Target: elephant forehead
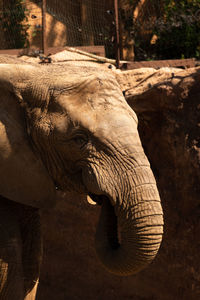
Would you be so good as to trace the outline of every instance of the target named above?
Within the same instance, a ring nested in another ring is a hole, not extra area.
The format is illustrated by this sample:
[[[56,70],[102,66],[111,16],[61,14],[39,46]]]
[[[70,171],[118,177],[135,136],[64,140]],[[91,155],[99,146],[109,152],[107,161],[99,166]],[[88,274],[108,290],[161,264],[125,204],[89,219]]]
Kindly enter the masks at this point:
[[[137,124],[134,119],[128,112],[127,110],[123,109],[119,110],[113,109],[111,110],[106,112],[100,116],[97,116],[97,125],[95,129],[95,135],[104,139],[113,141],[117,141],[121,143],[124,143],[127,138],[127,136],[129,140],[136,135],[137,135]]]
[[[132,116],[126,106],[121,106],[120,109],[110,105],[106,109],[99,107],[95,109],[91,109],[91,106],[87,107],[86,105],[82,105],[76,109],[70,107],[69,110],[70,117],[73,122],[88,130],[95,136],[102,139],[117,139],[124,138],[127,132],[137,131],[137,124]]]
[[[125,130],[131,126],[135,126],[137,119],[136,115],[130,108],[126,102],[118,85],[114,78],[106,76],[94,75],[84,79],[80,79],[79,82],[70,86],[69,83],[65,85],[65,89],[58,95],[57,100],[58,103],[65,115],[67,115],[73,123],[77,124],[87,129],[94,134],[100,137],[107,136],[121,128]],[[60,124],[62,128],[65,125]]]
[[[122,98],[122,93],[120,88],[117,82],[113,76],[109,76],[104,74],[97,75],[93,75],[81,78],[79,75],[78,79],[76,75],[75,79],[73,76],[70,80],[64,78],[64,80],[59,81],[59,85],[57,85],[54,88],[58,94],[57,100],[62,107],[68,110],[69,106],[76,108],[77,107],[84,106],[84,109],[88,108],[95,109],[102,106],[106,107],[113,104],[115,102],[121,103],[125,101],[123,97]]]

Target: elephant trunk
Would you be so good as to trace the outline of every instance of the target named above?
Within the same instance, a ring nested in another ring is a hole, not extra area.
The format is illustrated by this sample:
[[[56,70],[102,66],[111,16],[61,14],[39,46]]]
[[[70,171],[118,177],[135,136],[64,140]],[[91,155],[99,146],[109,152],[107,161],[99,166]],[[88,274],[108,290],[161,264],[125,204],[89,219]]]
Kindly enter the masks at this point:
[[[163,231],[163,214],[159,196],[155,182],[150,183],[149,181],[145,182],[144,178],[148,178],[145,176],[139,177],[143,179],[136,183],[134,179],[136,175],[135,172],[131,180],[129,179],[129,191],[124,199],[123,194],[121,202],[118,199],[118,202],[114,207],[110,202],[108,197],[102,197],[102,205],[100,217],[96,233],[96,250],[99,257],[105,268],[109,271],[117,275],[122,275],[122,276],[135,274],[144,268],[153,260],[157,253],[161,243]],[[152,173],[150,167],[138,167],[140,175],[143,173],[150,175],[150,178],[154,178]]]

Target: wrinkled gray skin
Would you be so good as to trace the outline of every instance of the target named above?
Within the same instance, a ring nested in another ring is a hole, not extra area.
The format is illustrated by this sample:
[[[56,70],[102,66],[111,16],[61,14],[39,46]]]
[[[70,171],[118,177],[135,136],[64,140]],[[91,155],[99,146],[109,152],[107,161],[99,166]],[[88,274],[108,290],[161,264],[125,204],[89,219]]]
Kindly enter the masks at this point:
[[[104,71],[92,72],[74,68],[63,71],[57,67],[41,68],[34,66],[1,64],[0,70],[0,194],[3,198],[0,202],[1,225],[2,229],[0,236],[0,298],[6,300],[35,299],[35,283],[38,279],[41,256],[40,239],[39,209],[53,206],[56,201],[56,187],[61,190],[69,190],[87,194],[96,202],[101,205],[101,212],[96,234],[96,251],[105,268],[114,274],[121,275],[129,275],[134,274],[146,267],[156,255],[162,239],[163,218],[161,204],[154,177],[147,159],[142,148],[137,129],[137,117],[127,104],[114,77]]]

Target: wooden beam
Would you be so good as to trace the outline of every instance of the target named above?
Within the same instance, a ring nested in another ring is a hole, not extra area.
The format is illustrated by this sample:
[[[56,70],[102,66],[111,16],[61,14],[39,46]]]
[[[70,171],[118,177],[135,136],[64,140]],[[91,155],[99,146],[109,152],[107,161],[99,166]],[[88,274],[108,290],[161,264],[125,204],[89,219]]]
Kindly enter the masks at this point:
[[[44,55],[48,54],[47,53],[47,42],[46,38],[47,40],[46,31],[46,0],[43,0],[42,3],[42,50]]]
[[[116,36],[115,46],[116,48],[116,67],[119,68],[120,64],[120,46],[119,29],[119,17],[118,8],[119,10],[118,4],[118,0],[114,0],[115,16],[115,20]]]

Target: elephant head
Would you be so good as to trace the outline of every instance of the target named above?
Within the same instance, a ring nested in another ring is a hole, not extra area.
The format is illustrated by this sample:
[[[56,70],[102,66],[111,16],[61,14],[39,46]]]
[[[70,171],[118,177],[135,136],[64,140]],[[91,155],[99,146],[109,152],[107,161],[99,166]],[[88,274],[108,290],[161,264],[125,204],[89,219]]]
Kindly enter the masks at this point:
[[[85,72],[75,68],[66,70],[58,67],[39,68],[35,66],[23,65],[0,65],[0,87],[3,97],[0,106],[0,133],[1,137],[0,146],[0,176],[6,175],[6,180],[0,183],[0,194],[12,200],[38,207],[48,206],[53,203],[56,189],[76,191],[87,194],[102,207],[96,234],[96,248],[98,256],[107,270],[118,275],[128,275],[136,273],[141,270],[152,261],[158,251],[162,239],[163,221],[163,215],[156,183],[148,161],[142,147],[137,129],[137,117],[133,110],[128,106],[116,81],[112,74],[104,71]]]

